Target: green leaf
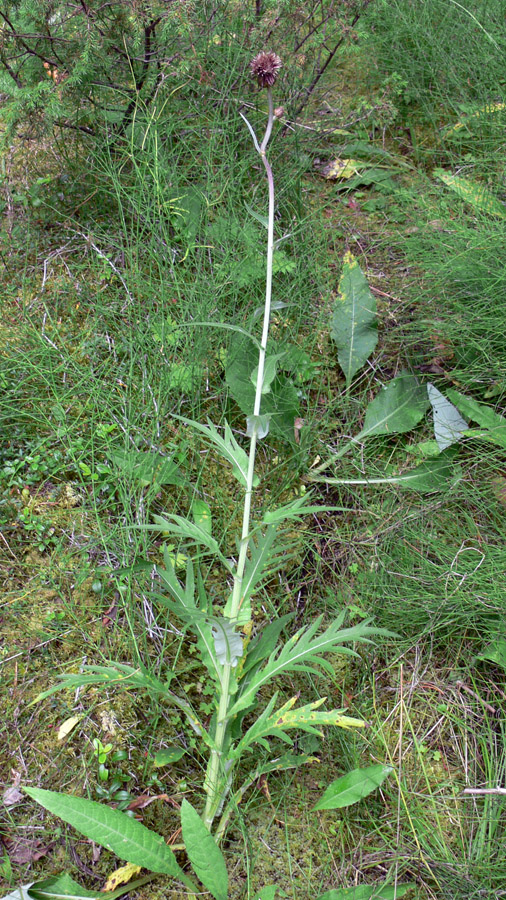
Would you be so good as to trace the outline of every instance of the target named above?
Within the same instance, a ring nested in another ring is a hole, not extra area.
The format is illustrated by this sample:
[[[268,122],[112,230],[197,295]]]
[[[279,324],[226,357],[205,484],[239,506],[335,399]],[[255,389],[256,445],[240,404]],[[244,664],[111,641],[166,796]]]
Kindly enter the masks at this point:
[[[246,416],[250,416],[254,408],[255,398],[255,390],[251,378],[258,365],[258,350],[250,340],[235,334],[231,340],[227,361],[225,377],[227,385],[233,398]],[[262,395],[261,414],[270,416],[270,433],[290,442],[294,442],[294,423],[299,413],[299,396],[297,390],[288,377],[282,372],[278,372],[270,384],[270,393]]]
[[[488,435],[476,435],[488,439],[506,449],[506,418],[497,413],[490,407],[464,395],[451,388],[447,393],[451,400],[466,417],[488,431]]]
[[[453,464],[453,454],[450,450],[447,454],[425,461],[416,467],[398,475],[367,478],[344,479],[323,477],[311,479],[312,481],[338,485],[366,485],[387,484],[396,485],[402,488],[414,490],[421,492],[430,492],[449,489],[455,476],[455,468]]]
[[[413,883],[404,883],[395,885],[382,885],[378,884],[368,885],[362,885],[349,888],[343,888],[329,891],[319,897],[318,900],[397,900],[405,895],[409,889],[417,886]]]
[[[344,258],[343,271],[339,282],[338,297],[334,306],[332,319],[331,336],[337,345],[339,363],[345,376],[348,386],[356,372],[361,369],[375,348],[378,340],[376,315],[376,301],[370,290],[366,279],[353,255],[348,252]]]
[[[31,787],[25,787],[24,791],[33,799],[51,813],[62,819],[90,839],[116,854],[119,858],[155,872],[172,875],[195,891],[198,890],[179,866],[174,854],[161,836],[147,828],[139,822],[120,811],[90,800]]]
[[[317,664],[326,670],[331,677],[334,673],[333,667],[323,656],[329,652],[358,656],[355,650],[341,645],[346,642],[359,642],[370,643],[372,636],[392,634],[382,629],[371,628],[367,621],[348,628],[342,628],[345,614],[341,614],[322,634],[316,634],[323,618],[319,616],[310,626],[301,628],[280,648],[275,649],[264,666],[255,673],[229,711],[229,715],[233,716],[250,705],[261,687],[279,674],[296,671],[310,672],[314,674],[318,671],[313,667]]]
[[[376,790],[391,773],[394,768],[384,765],[374,765],[363,769],[356,769],[337,779],[328,786],[323,795],[313,809],[317,810],[342,808],[352,805]]]
[[[211,554],[219,558],[222,563],[228,568],[230,567],[226,559],[222,555],[217,541],[212,537],[207,529],[207,522],[205,527],[191,521],[185,517],[174,514],[165,514],[165,516],[154,515],[153,518],[155,525],[142,526],[149,530],[157,530],[167,534],[173,534],[199,546],[207,548]]]
[[[432,406],[433,412],[435,437],[440,451],[444,450],[461,439],[463,433],[467,431],[468,427],[467,423],[462,417],[455,406],[447,400],[445,396],[432,384],[428,384],[427,389],[429,400]]]
[[[276,893],[278,889],[276,885],[270,885],[264,887],[260,892],[260,893],[256,895],[255,900],[274,900]]]
[[[262,395],[270,393],[271,389],[271,385],[277,374],[279,361],[286,355],[283,351],[282,353],[273,354],[265,358],[263,378],[261,390]],[[250,379],[255,389],[257,388],[258,372],[259,366],[257,365],[250,375]]]
[[[268,217],[262,215],[258,213],[245,201],[244,201],[247,211],[264,227],[268,230],[269,222]]]
[[[258,439],[261,440],[269,434],[271,414],[267,414],[265,415],[252,415],[247,417],[247,429],[246,434],[248,437],[252,437],[255,430]]]
[[[490,661],[501,667],[506,671],[506,640],[502,639],[497,639],[492,642],[476,659]]]
[[[488,188],[483,185],[466,178],[456,176],[441,169],[436,169],[433,174],[442,181],[463,199],[474,207],[491,215],[497,216],[503,219],[506,219],[506,207]]]
[[[153,484],[158,487],[168,484],[177,485],[184,485],[186,481],[175,463],[170,459],[161,454],[148,451],[128,450],[107,452],[107,456],[116,467],[129,478],[140,483],[143,487]]]
[[[200,817],[187,800],[184,799],[181,806],[181,816],[182,832],[186,850],[194,870],[201,882],[216,900],[227,900],[228,894],[228,876],[225,861],[221,851]]]
[[[231,463],[234,476],[240,482],[243,487],[247,487],[247,475],[249,458],[247,454],[235,439],[227,422],[224,423],[224,436],[221,435],[209,419],[207,425],[173,414],[173,417],[203,434],[205,439],[217,447],[221,456]],[[257,486],[260,482],[256,475],[252,486]],[[249,413],[253,408],[253,404],[248,409]]]
[[[65,873],[59,876],[54,876],[31,885],[26,896],[35,900],[59,900],[59,898],[67,898],[67,900],[102,900],[106,897],[112,900],[136,889],[152,879],[152,876],[147,876],[125,884],[115,890],[105,894],[97,888],[96,890],[89,890],[82,887]],[[9,900],[9,898],[3,898],[3,900]]]
[[[365,418],[364,427],[354,441],[360,440],[367,436],[374,435],[403,433],[409,431],[420,422],[429,406],[429,401],[425,386],[419,384],[414,376],[407,374],[402,374],[381,388],[379,392],[367,407]]]
[[[173,764],[179,760],[186,752],[183,748],[175,747],[161,749],[157,752],[154,757],[153,763],[156,768]]]
[[[212,513],[208,504],[204,501],[200,499],[195,499],[192,504],[191,510],[194,522],[197,525],[211,537],[212,532]]]

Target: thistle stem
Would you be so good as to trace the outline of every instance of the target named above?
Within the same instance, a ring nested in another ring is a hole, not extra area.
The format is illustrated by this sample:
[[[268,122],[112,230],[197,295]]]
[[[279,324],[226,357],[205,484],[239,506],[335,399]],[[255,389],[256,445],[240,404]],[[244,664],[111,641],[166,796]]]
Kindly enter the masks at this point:
[[[258,142],[254,140],[266,170],[269,196],[267,254],[266,265],[266,289],[262,333],[259,355],[253,416],[258,417],[260,413],[271,310],[274,239],[274,182],[272,170],[266,155],[266,148],[270,138],[274,121],[272,89],[268,87],[269,114],[265,134],[259,149]],[[227,714],[229,705],[232,668],[230,663],[226,661],[223,671],[215,736],[215,746],[211,753],[206,778],[207,799],[203,819],[209,830],[226,793],[226,774],[223,769],[222,760],[228,721]],[[254,417],[251,432],[248,465],[243,512],[241,538],[230,611],[230,621],[235,622],[239,615],[242,599],[242,589],[250,536],[250,525],[256,452],[258,433],[258,425]],[[252,127],[247,123],[253,135]]]

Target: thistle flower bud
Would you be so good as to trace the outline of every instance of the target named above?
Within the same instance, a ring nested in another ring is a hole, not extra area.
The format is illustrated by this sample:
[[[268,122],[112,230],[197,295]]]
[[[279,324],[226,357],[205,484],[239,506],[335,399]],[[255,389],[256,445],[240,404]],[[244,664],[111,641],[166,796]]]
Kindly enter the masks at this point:
[[[280,118],[285,115],[285,110],[282,106],[274,109],[274,117],[276,118]]]
[[[278,72],[282,64],[281,59],[273,52],[267,51],[263,51],[256,56],[252,61],[250,65],[251,75],[257,78],[258,83],[261,88],[266,87],[271,87],[276,80]]]

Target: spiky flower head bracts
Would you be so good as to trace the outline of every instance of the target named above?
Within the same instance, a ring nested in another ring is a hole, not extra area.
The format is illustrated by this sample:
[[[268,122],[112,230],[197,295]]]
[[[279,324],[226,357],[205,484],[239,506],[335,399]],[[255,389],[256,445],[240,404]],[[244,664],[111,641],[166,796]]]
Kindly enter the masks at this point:
[[[252,61],[250,65],[251,75],[257,78],[258,83],[261,88],[270,87],[275,83],[279,70],[282,65],[280,57],[273,52],[267,51],[261,51]]]

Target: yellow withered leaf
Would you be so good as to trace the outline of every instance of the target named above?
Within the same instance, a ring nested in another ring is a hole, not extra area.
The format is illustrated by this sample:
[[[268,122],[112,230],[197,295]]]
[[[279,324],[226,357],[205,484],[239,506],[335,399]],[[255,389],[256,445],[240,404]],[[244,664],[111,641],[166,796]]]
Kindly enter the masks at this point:
[[[128,863],[124,866],[119,868],[108,877],[103,889],[103,892],[113,891],[120,885],[128,882],[141,871],[141,867],[132,863]]]
[[[322,175],[327,179],[337,180],[338,179],[348,179],[357,174],[359,171],[365,164],[353,159],[345,159],[337,158],[326,166],[322,171]]]
[[[78,723],[81,720],[82,716],[78,715],[77,716],[73,716],[65,720],[60,726],[58,730],[57,736],[57,740],[61,741],[70,734],[73,729]]]

